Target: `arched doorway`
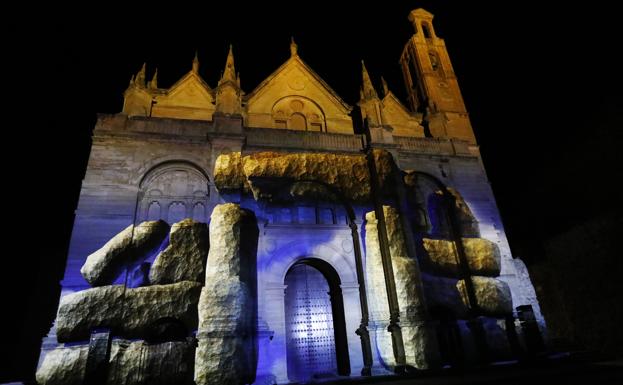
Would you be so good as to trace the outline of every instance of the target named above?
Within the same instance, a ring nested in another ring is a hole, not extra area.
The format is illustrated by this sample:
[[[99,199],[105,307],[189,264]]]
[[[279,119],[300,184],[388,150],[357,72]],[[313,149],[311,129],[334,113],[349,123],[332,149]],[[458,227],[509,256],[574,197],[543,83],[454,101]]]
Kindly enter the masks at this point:
[[[305,259],[292,266],[285,277],[285,308],[288,379],[294,382],[305,382],[311,379],[341,375],[348,375],[350,371],[342,295],[338,276],[334,269],[325,262],[313,259]]]

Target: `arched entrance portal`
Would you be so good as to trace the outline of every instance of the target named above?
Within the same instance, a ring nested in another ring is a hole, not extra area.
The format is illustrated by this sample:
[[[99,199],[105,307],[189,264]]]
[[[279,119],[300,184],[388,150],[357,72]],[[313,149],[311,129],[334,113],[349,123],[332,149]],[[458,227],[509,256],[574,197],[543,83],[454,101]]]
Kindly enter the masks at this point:
[[[313,378],[327,377],[339,375],[348,375],[350,366],[349,362],[343,304],[339,278],[334,269],[325,262],[313,259],[306,259],[292,266],[285,277],[285,308],[288,376],[289,380],[295,382],[305,382]]]

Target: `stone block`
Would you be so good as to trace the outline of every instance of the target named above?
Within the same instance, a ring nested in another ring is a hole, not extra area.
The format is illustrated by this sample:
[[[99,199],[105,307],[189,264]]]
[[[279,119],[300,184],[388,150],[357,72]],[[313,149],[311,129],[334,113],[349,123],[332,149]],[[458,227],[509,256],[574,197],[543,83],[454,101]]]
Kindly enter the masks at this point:
[[[184,281],[190,281],[203,282],[205,277],[205,265],[209,248],[208,229],[206,224],[197,222],[191,219],[185,219],[171,226],[169,246],[156,257],[151,267],[149,274],[149,279],[152,284],[165,284]]]
[[[463,246],[468,264],[469,269],[471,273],[476,275],[494,277],[499,276],[501,267],[501,256],[497,244],[486,239],[480,238],[462,238]]]
[[[383,206],[383,210],[396,291],[402,327],[403,342],[407,364],[420,369],[428,368],[436,365],[437,356],[435,345],[434,331],[424,322],[426,315],[423,303],[423,288],[417,260],[409,257],[398,211],[390,206]],[[371,261],[376,269],[369,273],[378,291],[380,285],[384,288],[384,273],[382,269],[382,262],[379,262],[380,252],[371,255],[375,260]],[[380,247],[373,243],[378,237],[378,224],[372,211],[365,216],[371,224],[370,229],[366,226],[366,237],[371,237],[370,247]],[[383,341],[383,339],[377,337],[377,341]],[[384,361],[392,361],[387,357]],[[387,346],[382,349],[388,351]],[[381,288],[381,293],[386,293]]]
[[[189,332],[197,328],[197,306],[201,289],[201,283],[185,281],[169,285],[158,285],[135,288],[129,288],[119,285],[94,288],[70,294],[62,298],[59,307],[56,322],[58,340],[62,342],[84,340],[88,339],[92,329],[101,327],[111,329],[114,335],[135,338],[146,337],[150,332],[150,327],[160,320],[167,318],[174,319],[181,322]]]
[[[465,293],[460,292],[465,289],[460,283],[461,281],[455,278],[441,277],[428,274],[422,274],[422,278],[425,290],[427,304],[434,316],[441,312],[456,318],[466,318],[469,307],[463,298],[467,298]]]
[[[501,267],[501,258],[499,250],[496,244],[488,240],[480,238],[462,238],[462,242],[470,273],[483,276],[499,276]],[[428,271],[441,275],[455,277],[460,277],[459,261],[456,249],[453,242],[447,240],[431,239],[423,238],[423,245],[426,252],[421,257],[423,264]]]
[[[143,222],[137,226],[131,225],[116,235],[111,239],[100,249],[88,256],[80,271],[84,278],[93,286],[102,286],[112,283],[125,267],[127,267],[139,261],[146,253],[160,244],[168,232],[169,228],[165,221],[149,221]]]
[[[513,309],[511,293],[509,286],[504,282],[495,278],[476,276],[472,276],[472,280],[477,307],[483,314],[493,316],[504,316],[512,313]],[[468,304],[465,283],[462,279],[458,284],[463,297],[463,301]]]
[[[249,214],[235,204],[229,203],[215,206],[209,226],[210,246],[206,269],[205,286],[201,293],[198,310],[199,315],[198,346],[196,351],[194,380],[198,385],[211,384],[235,384],[249,383],[255,375],[253,333],[255,326],[254,301],[250,291],[250,281],[256,272],[249,269],[255,256],[246,253],[253,248],[246,244],[248,233],[245,229],[245,223],[250,220]]]
[[[88,344],[75,346],[59,347],[47,352],[40,366],[36,372],[36,380],[39,385],[82,385],[84,378],[89,347]]]
[[[149,344],[144,341],[135,341],[117,340],[112,343],[110,355],[108,375],[106,383],[112,385],[140,385],[144,384],[155,385],[168,385],[172,384],[189,385],[193,384],[193,376],[195,348],[193,341],[172,341],[156,344]]]
[[[269,191],[262,191],[262,185],[253,180],[272,178],[281,178],[292,181],[317,181],[328,185],[339,191],[348,199],[355,201],[367,201],[370,197],[370,177],[365,156],[361,155],[344,155],[325,153],[295,153],[259,152],[242,157],[238,154],[232,153],[219,156],[215,162],[214,179],[218,189],[233,189],[247,186],[255,197],[271,195]]]
[[[150,344],[143,341],[113,340],[111,345],[110,354],[107,364],[105,384],[114,385],[168,385],[172,384],[189,385],[193,384],[193,373],[195,348],[193,341],[173,341],[156,344]],[[36,380],[39,385],[83,385],[89,346],[85,345],[63,346],[57,347],[46,354],[36,374]]]

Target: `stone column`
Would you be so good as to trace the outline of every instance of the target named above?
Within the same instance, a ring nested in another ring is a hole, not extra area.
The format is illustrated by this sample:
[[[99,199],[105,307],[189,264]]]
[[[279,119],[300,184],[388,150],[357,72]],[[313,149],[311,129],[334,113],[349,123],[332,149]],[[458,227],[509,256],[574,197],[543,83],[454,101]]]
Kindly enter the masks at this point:
[[[255,266],[254,255],[247,255],[245,241],[246,236],[244,223],[251,218],[236,204],[228,203],[216,206],[213,211],[209,228],[210,248],[207,261],[205,283],[200,297],[198,311],[199,315],[198,344],[195,359],[195,381],[197,385],[218,384],[240,384],[252,382],[255,374],[255,350],[253,334],[255,326],[255,304],[253,296],[254,289],[251,284],[255,273],[249,266]]]
[[[396,209],[388,206],[383,206],[386,229],[392,264],[393,275],[400,314],[400,325],[402,332],[406,364],[419,369],[425,369],[437,366],[438,356],[438,349],[433,325],[427,321],[421,276],[417,260],[408,255],[399,214]],[[382,358],[386,364],[392,365],[387,357],[391,352],[391,340],[388,340],[386,330],[389,318],[389,310],[380,256],[380,252],[374,252],[379,248],[375,245],[375,241],[378,236],[377,224],[374,212],[370,212],[366,216],[368,223],[366,227],[366,242],[368,254],[367,265],[368,279],[374,293],[370,294],[370,305],[376,326],[377,345]]]
[[[422,281],[418,262],[415,256],[410,257],[408,253],[400,217],[398,212],[395,208],[388,206],[383,206],[386,227],[392,263],[397,296],[400,312],[400,317],[406,361],[407,365],[422,369],[426,369],[437,366],[438,358],[438,348],[434,329],[427,319]]]
[[[345,282],[340,285],[343,302],[343,306],[345,314],[345,322],[347,337],[350,366],[350,371],[351,375],[361,375],[364,364],[360,339],[356,337],[357,330],[360,325],[361,315],[360,309],[359,286],[356,282]]]
[[[366,213],[366,233],[365,237],[366,253],[366,282],[367,296],[369,308],[369,328],[372,339],[375,343],[373,347],[378,356],[378,360],[375,360],[375,364],[380,363],[385,367],[391,367],[395,366],[395,361],[392,344],[392,337],[388,329],[390,317],[390,313],[380,246],[378,228],[378,223],[374,211]]]
[[[361,320],[359,326],[355,332],[360,337],[361,349],[361,356],[363,365],[360,372],[362,376],[368,376],[372,375],[373,358],[372,349],[372,344],[368,327],[369,323],[369,310],[366,290],[364,265],[362,255],[363,245],[357,229],[361,227],[362,221],[354,218],[350,221],[350,225],[353,244],[353,250],[355,259],[358,285],[359,299],[361,311]],[[353,361],[351,359],[351,366]]]

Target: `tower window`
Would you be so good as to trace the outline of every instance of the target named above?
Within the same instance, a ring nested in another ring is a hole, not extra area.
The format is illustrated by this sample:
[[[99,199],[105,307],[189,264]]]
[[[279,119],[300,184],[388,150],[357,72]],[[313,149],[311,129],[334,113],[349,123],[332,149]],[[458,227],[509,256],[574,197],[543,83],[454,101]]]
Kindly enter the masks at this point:
[[[432,51],[429,51],[429,57],[432,69],[434,70],[432,71],[437,71],[439,68],[439,61],[438,57],[436,53]]]
[[[432,37],[429,25],[427,23],[423,23],[422,26],[422,28],[425,38],[430,38]]]

